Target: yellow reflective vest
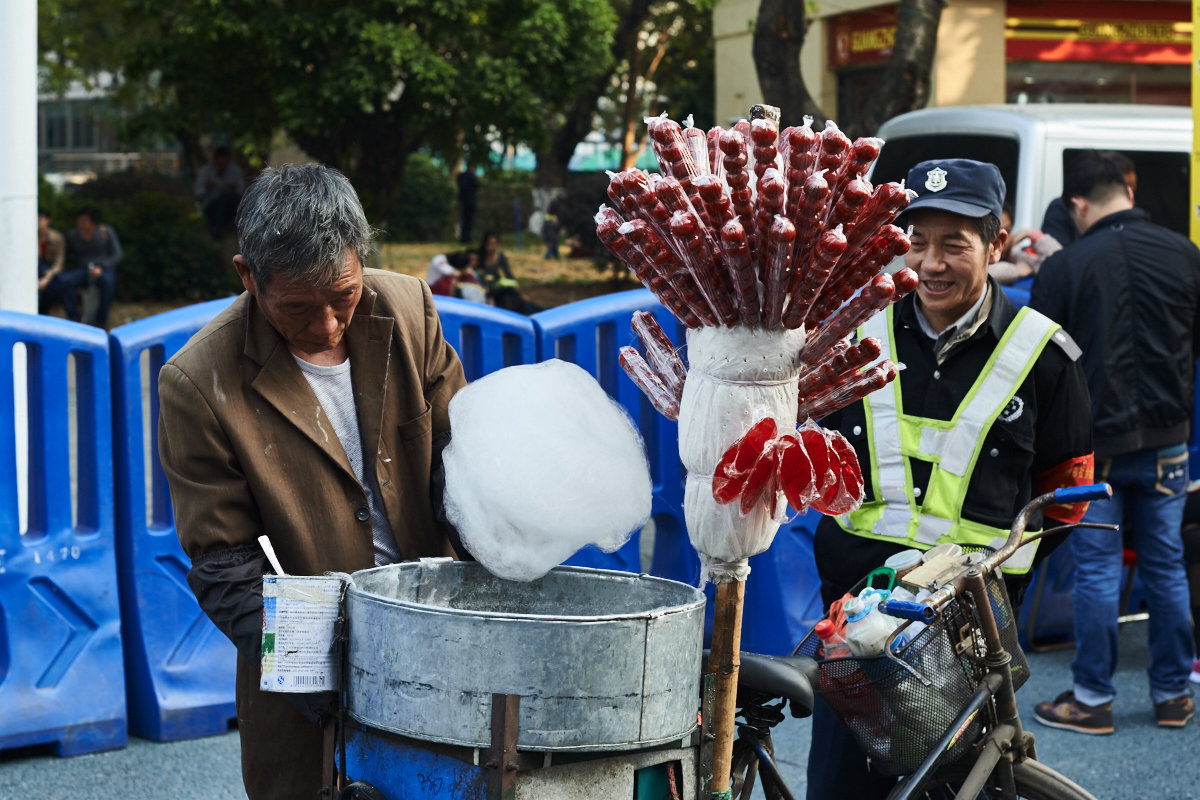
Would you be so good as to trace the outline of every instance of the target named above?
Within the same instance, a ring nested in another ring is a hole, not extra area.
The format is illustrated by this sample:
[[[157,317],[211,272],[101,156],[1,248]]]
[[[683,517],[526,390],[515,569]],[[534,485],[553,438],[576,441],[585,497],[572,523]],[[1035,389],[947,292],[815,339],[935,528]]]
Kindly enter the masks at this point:
[[[1027,306],[1019,311],[950,420],[937,420],[904,414],[901,387],[903,372],[888,386],[863,399],[870,457],[869,470],[876,493],[875,499],[836,520],[843,529],[855,535],[926,549],[946,541],[974,547],[995,546],[1007,539],[1008,531],[961,518],[961,510],[973,471],[990,428],[1028,376],[1043,349],[1060,326]],[[894,305],[874,316],[859,330],[859,337],[876,337],[882,345],[882,356],[894,360]],[[1037,542],[1023,547],[1007,561],[1004,570],[1015,575],[1029,571],[1036,551]],[[910,462],[913,458],[931,463],[931,475],[923,495],[914,487]]]

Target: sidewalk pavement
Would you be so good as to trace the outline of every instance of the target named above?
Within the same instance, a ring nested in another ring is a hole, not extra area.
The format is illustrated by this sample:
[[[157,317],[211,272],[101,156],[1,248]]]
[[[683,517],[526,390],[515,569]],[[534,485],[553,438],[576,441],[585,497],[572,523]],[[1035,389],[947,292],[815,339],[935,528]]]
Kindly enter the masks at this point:
[[[1116,676],[1119,695],[1114,703],[1115,735],[1087,736],[1041,726],[1033,719],[1032,706],[1069,688],[1071,649],[1028,654],[1032,677],[1017,695],[1023,720],[1037,738],[1039,758],[1090,791],[1099,800],[1150,798],[1157,800],[1187,800],[1200,796],[1200,719],[1194,720],[1182,731],[1156,728],[1145,675],[1148,663],[1145,621],[1123,625],[1121,636],[1122,661]],[[245,796],[241,788],[237,733],[232,732],[203,739],[168,743],[155,743],[133,738],[123,750],[63,759],[35,750],[0,752],[0,798],[28,796],[54,800],[81,798],[95,800],[239,800]],[[808,721],[789,718],[776,730],[775,745],[783,774],[798,797],[803,797],[810,728]]]

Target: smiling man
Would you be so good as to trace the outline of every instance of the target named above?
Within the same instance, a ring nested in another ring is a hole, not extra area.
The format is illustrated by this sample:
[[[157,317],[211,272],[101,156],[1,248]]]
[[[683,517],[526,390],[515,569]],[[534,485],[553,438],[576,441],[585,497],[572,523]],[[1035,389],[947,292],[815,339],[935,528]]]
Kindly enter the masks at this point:
[[[442,496],[432,479],[449,436],[448,402],[465,381],[461,364],[443,335],[429,288],[416,278],[365,268],[373,236],[354,190],[344,176],[330,168],[311,164],[265,170],[243,196],[236,220],[240,250],[233,262],[246,291],[188,342],[160,371],[159,453],[170,487],[178,537],[193,563],[187,579],[206,613],[238,648],[237,707],[244,784],[250,800],[321,798],[325,760],[322,731],[328,696],[263,693],[259,689],[263,573],[268,570],[256,537],[268,535],[288,575],[348,572],[420,557],[453,555],[453,549],[434,521]]]
[[[894,383],[823,420],[824,426],[840,430],[854,446],[867,481],[864,505],[847,516],[821,518],[814,547],[826,607],[892,554],[908,548],[925,549],[946,542],[978,546],[1006,537],[1013,517],[1032,496],[1064,486],[1091,483],[1092,471],[1090,403],[1076,345],[1058,325],[1030,309],[1017,310],[988,275],[988,266],[999,259],[1006,237],[999,224],[1006,189],[998,168],[988,163],[951,159],[919,163],[908,175],[907,186],[918,193],[899,223],[911,226],[911,248],[904,260],[919,276],[918,290],[867,323],[858,335],[879,338],[884,354],[903,367]],[[884,798],[896,779],[870,772],[865,755],[824,704],[817,704],[808,769],[808,797],[812,800],[836,797]],[[1025,572],[1057,542],[1052,541],[1035,554],[1033,546],[1020,550],[1007,564]],[[1082,507],[1058,508],[1046,512],[1057,520],[1076,521],[1083,513]],[[1016,577],[1009,589],[1019,595],[1025,580]]]

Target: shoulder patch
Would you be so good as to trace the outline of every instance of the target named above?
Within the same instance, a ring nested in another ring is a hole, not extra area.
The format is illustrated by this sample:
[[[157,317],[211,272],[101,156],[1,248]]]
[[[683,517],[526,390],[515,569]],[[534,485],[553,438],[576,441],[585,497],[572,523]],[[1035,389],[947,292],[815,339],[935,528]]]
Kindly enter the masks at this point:
[[[1072,361],[1078,360],[1082,354],[1081,349],[1065,329],[1059,328],[1051,337],[1051,342],[1055,343],[1067,356]]]

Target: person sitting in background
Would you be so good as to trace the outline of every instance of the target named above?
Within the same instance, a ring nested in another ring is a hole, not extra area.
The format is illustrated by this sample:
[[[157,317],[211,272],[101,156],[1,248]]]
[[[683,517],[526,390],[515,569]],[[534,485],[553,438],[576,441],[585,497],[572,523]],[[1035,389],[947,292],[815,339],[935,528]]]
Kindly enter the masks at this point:
[[[241,196],[245,187],[241,168],[231,160],[229,147],[222,145],[214,149],[212,161],[201,167],[197,174],[194,190],[195,196],[210,227],[210,234],[214,242],[222,242],[225,227],[234,221]]]
[[[437,254],[432,258],[426,277],[426,281],[434,295],[450,296],[475,302],[486,303],[487,298],[474,269],[479,256],[473,249],[446,254]]]
[[[455,271],[455,278],[454,295],[459,298],[473,302],[487,304],[487,295],[480,282],[476,269],[478,262],[478,252],[473,250],[465,250],[452,253],[447,257],[449,264]]]
[[[95,309],[89,309],[84,322],[107,328],[109,311],[115,295],[116,269],[123,256],[121,244],[113,227],[102,223],[102,214],[94,205],[82,208],[76,218],[76,226],[65,235],[66,248],[72,268],[58,274],[47,286],[48,302],[61,302],[69,319],[80,322],[82,316],[79,305],[79,289],[95,288],[98,294]]]
[[[51,227],[51,214],[46,208],[38,207],[38,273],[39,313],[48,314],[57,299],[53,293],[47,291],[49,286],[62,271],[64,266],[65,242],[63,235]]]
[[[1011,285],[1019,280],[1035,275],[1045,258],[1063,248],[1061,244],[1053,237],[1035,229],[1027,229],[1012,233],[1012,210],[1009,204],[1005,203],[1001,218],[1001,228],[1009,235],[1001,256],[1001,260],[989,266],[989,275],[1002,285]]]
[[[456,281],[455,277],[456,271],[450,264],[446,255],[438,253],[432,258],[425,277],[426,282],[434,295],[453,296]]]
[[[521,292],[512,272],[507,258],[499,245],[499,234],[495,231],[489,231],[484,234],[478,252],[479,258],[478,269],[483,286],[491,303],[498,307],[528,315],[542,309],[532,302]]]

